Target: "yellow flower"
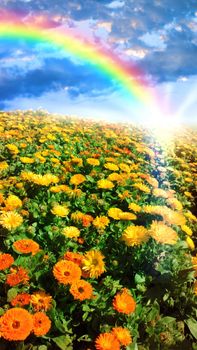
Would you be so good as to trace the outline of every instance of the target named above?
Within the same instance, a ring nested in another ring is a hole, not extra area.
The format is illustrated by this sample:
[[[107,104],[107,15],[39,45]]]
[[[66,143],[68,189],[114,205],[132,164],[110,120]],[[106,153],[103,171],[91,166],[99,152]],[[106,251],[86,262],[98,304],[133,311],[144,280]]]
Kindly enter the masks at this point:
[[[71,190],[69,187],[70,186],[64,185],[58,185],[56,186],[52,186],[48,189],[52,192],[55,193],[63,192],[67,192]]]
[[[51,162],[56,164],[60,164],[60,160],[54,157],[51,157],[50,160]]]
[[[137,218],[137,216],[135,214],[127,212],[121,212],[119,215],[120,220],[136,220]]]
[[[111,173],[107,178],[108,180],[113,181],[121,181],[122,180],[122,176],[120,174],[113,172],[115,173]]]
[[[192,236],[192,232],[191,228],[186,225],[182,225],[181,228],[187,235]]]
[[[75,222],[80,222],[83,218],[84,214],[82,212],[78,211],[71,214],[71,219]]]
[[[190,220],[196,222],[197,222],[197,220],[196,216],[189,211],[187,211],[184,215]]]
[[[183,207],[181,203],[178,199],[174,198],[169,198],[167,201],[168,205],[172,206],[170,207],[176,210],[180,211],[184,208]]]
[[[120,169],[125,172],[128,173],[130,172],[130,168],[127,164],[123,163],[120,163],[119,166]]]
[[[177,232],[170,227],[166,225],[165,224],[164,222],[160,221],[153,221],[149,230],[149,235],[153,238],[158,242],[164,244],[169,244],[171,245],[176,244],[177,240],[178,240],[178,236]]]
[[[174,211],[172,209],[165,207],[164,206],[164,210],[161,213],[162,217],[163,215],[164,222],[165,220],[168,224],[180,226],[185,225],[186,221],[186,220],[182,213]]]
[[[49,173],[44,175],[42,175],[44,176],[35,174],[32,179],[33,182],[39,185],[48,186],[52,183],[56,183],[59,182],[59,178],[55,175]]]
[[[155,214],[158,215],[162,216],[163,220],[167,223],[171,225],[176,225],[180,226],[185,225],[186,221],[186,220],[182,213],[175,211],[170,208],[166,206],[155,206],[149,205],[151,206],[144,206],[143,209],[144,212],[147,213],[155,215]]]
[[[71,161],[72,163],[76,164],[80,167],[83,166],[83,160],[81,158],[73,157]]]
[[[70,184],[77,185],[78,185],[84,182],[85,180],[86,182],[86,180],[85,176],[84,176],[80,174],[76,174],[72,176],[70,180]]]
[[[20,157],[20,161],[23,163],[31,164],[34,163],[34,159],[29,157]]]
[[[57,138],[53,135],[49,133],[48,135],[47,133],[47,139],[52,140],[50,141],[55,141],[56,139]]]
[[[92,158],[87,158],[87,160],[86,160],[88,164],[93,165],[91,166],[96,166],[100,165],[100,163],[98,159]]]
[[[139,245],[145,242],[149,239],[148,230],[143,226],[128,226],[123,232],[122,239],[126,244],[128,246],[132,246]]]
[[[67,226],[69,227],[65,227],[62,232],[66,237],[70,238],[74,238],[79,237],[80,233],[79,229],[77,227],[73,226]]]
[[[34,155],[34,157],[37,159],[35,160],[39,160],[41,163],[45,163],[46,161],[46,159],[38,152],[37,151]]]
[[[9,195],[7,199],[5,201],[6,208],[11,211],[21,207],[22,205],[22,201],[17,196],[13,195]]]
[[[135,203],[130,203],[128,207],[129,209],[135,212],[140,212],[141,211],[141,207]]]
[[[6,146],[10,152],[11,153],[15,155],[19,153],[18,147],[16,145],[12,144],[7,144]]]
[[[69,209],[65,206],[57,204],[55,205],[54,206],[51,211],[52,213],[53,214],[57,216],[64,217],[66,217],[68,215],[69,211]]]
[[[149,187],[148,187],[145,185],[141,183],[136,183],[132,186],[134,187],[142,191],[142,192],[149,193],[150,193],[150,191]]]
[[[87,273],[88,273],[91,278],[98,278],[105,270],[105,265],[103,260],[104,258],[100,251],[92,250],[88,251],[90,252],[85,253],[85,254],[82,261],[82,270]]]
[[[104,166],[105,168],[113,171],[118,171],[119,169],[119,168],[116,164],[112,163],[105,163]]]
[[[51,185],[50,184],[59,182],[59,178],[55,175],[49,173],[44,175],[38,174],[36,174],[32,172],[22,172],[21,174],[21,178],[26,181],[32,182],[38,185],[47,186]]]
[[[105,189],[111,189],[115,186],[114,185],[111,181],[104,179],[97,181],[97,184],[98,188]]]
[[[186,191],[184,193],[186,197],[193,198],[192,194],[190,192]]]
[[[110,208],[108,211],[108,216],[116,220],[120,220],[120,215],[122,212],[122,210],[118,208]]]
[[[21,173],[21,178],[26,181],[32,181],[34,174],[33,172],[27,171],[28,172],[24,171],[22,172]]]
[[[0,224],[5,228],[9,230],[15,229],[23,223],[23,219],[21,215],[14,211],[7,211],[9,212],[2,213],[0,216]]]
[[[45,150],[44,151],[43,150],[41,154],[43,154],[41,155],[45,157],[49,155],[49,150]]]
[[[147,177],[146,180],[147,182],[155,188],[157,188],[159,184],[157,180],[155,178],[151,177]]]
[[[190,237],[187,237],[186,240],[187,243],[189,248],[192,250],[196,249],[195,248],[195,245],[193,241]]]
[[[153,192],[153,194],[155,197],[168,198],[168,193],[164,190],[160,188],[154,188],[152,194]]]
[[[1,163],[0,161],[0,172],[4,170],[8,169],[9,165],[8,164],[6,161],[2,161]]]
[[[97,228],[100,229],[105,229],[105,228],[109,223],[110,222],[108,218],[105,216],[98,216],[93,220],[92,224]]]
[[[192,183],[193,181],[193,179],[189,177],[186,177],[185,180],[185,182]]]

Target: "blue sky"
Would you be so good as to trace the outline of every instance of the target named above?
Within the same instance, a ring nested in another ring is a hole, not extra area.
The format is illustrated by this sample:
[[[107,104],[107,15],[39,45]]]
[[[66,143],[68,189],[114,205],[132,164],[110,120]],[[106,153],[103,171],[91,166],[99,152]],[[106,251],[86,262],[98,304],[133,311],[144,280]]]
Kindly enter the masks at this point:
[[[49,30],[55,27],[73,28],[92,42],[111,50],[124,61],[139,66],[149,81],[153,89],[159,92],[168,107],[168,113],[174,115],[184,121],[197,122],[197,103],[195,92],[197,85],[197,67],[195,63],[197,58],[197,15],[196,0],[116,0],[112,1],[104,0],[66,0],[1,0],[0,9],[0,18],[4,16],[5,11],[10,11],[19,14],[22,22],[34,21],[38,23],[43,21],[43,17],[50,18]],[[84,116],[117,121],[138,121],[143,122],[147,117],[148,110],[140,103],[128,103],[119,85],[112,81],[89,65],[54,48],[49,45],[37,44],[33,47],[22,41],[7,42],[0,39],[0,109],[36,109],[41,107],[51,112]]]

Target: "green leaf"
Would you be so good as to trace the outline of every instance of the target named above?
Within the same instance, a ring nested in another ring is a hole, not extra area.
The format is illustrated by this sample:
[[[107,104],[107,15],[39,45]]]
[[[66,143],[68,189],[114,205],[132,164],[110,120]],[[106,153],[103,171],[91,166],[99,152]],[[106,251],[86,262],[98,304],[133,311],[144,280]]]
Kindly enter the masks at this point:
[[[53,342],[62,350],[73,350],[72,341],[70,337],[66,335],[66,336],[63,335],[55,338],[52,338]]]
[[[0,308],[0,316],[2,316],[5,312],[6,311],[2,308]]]
[[[8,290],[7,295],[7,301],[10,302],[11,302],[12,299],[16,297],[18,293],[18,289],[16,288],[12,288]]]
[[[47,350],[47,346],[45,345],[40,345],[38,348],[38,350]]]
[[[138,347],[136,342],[133,342],[133,343],[127,346],[126,349],[129,350],[138,350]]]
[[[176,318],[168,316],[164,317],[159,321],[162,323],[168,324],[172,322],[176,321]]]
[[[194,337],[196,340],[197,338],[197,321],[195,319],[191,318],[187,319],[185,322],[187,325],[191,333]]]
[[[144,276],[139,274],[135,274],[135,283],[138,284],[146,282],[145,281],[145,277]]]

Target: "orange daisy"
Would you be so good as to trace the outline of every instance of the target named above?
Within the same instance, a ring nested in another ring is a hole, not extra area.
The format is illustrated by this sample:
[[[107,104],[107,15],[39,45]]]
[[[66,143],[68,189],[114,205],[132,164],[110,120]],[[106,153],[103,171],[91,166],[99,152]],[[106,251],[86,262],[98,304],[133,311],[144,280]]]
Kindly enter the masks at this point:
[[[95,342],[95,346],[97,350],[120,350],[120,344],[116,337],[111,333],[102,333],[96,338]]]
[[[10,267],[14,262],[14,258],[9,254],[0,254],[0,270],[4,270]]]
[[[4,315],[0,318],[0,324],[1,334],[6,340],[13,341],[21,341],[26,339],[32,331],[33,325],[32,315],[26,310],[22,308],[13,308],[8,310],[7,310]]]
[[[32,294],[30,300],[31,298],[31,303],[35,311],[42,311],[40,310],[47,311],[49,308],[50,310],[51,305],[52,297],[44,292],[45,291],[37,291]]]
[[[22,267],[14,267],[16,268],[11,268],[11,273],[7,275],[6,283],[11,286],[15,286],[19,284],[26,284],[29,280],[28,271]]]
[[[70,261],[60,260],[62,261],[57,262],[53,268],[53,274],[56,279],[61,283],[66,284],[71,284],[81,278],[81,271],[80,267],[76,264],[74,262]]]
[[[38,312],[33,315],[33,331],[36,336],[42,336],[46,334],[50,330],[51,326],[51,322],[49,318],[45,313],[41,312]]]
[[[15,307],[16,306],[21,307],[27,305],[29,305],[31,298],[31,296],[27,293],[21,293],[16,296],[16,297],[11,300],[11,305]]]
[[[91,299],[93,293],[93,289],[90,283],[86,281],[82,280],[78,280],[71,285],[70,292],[73,295],[74,299],[78,299],[78,300],[82,301],[86,299]]]
[[[132,296],[131,296],[126,288],[125,287],[122,291],[116,294],[113,300],[113,306],[115,310],[121,313],[128,314],[130,314],[134,312],[136,307],[136,303]]]
[[[71,261],[78,265],[79,266],[81,266],[82,261],[83,257],[83,255],[78,253],[68,251],[68,252],[65,253],[63,257],[64,257],[65,260]]]
[[[127,328],[119,327],[114,327],[112,330],[112,335],[113,333],[116,338],[117,338],[121,345],[126,346],[127,346],[132,343],[132,339],[129,331]]]
[[[14,249],[21,253],[27,254],[32,253],[30,254],[35,255],[40,249],[39,244],[34,241],[31,239],[23,239],[16,241],[13,245]]]

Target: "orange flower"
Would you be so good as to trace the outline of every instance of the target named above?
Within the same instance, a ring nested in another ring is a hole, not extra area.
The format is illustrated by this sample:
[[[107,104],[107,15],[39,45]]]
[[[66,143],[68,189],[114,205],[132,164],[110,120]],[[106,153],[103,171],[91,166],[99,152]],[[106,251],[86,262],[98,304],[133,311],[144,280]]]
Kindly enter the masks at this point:
[[[0,270],[4,270],[10,267],[14,262],[14,258],[9,254],[0,254]]]
[[[60,283],[67,284],[71,284],[81,278],[81,271],[80,267],[76,264],[74,262],[70,261],[60,260],[62,261],[57,262],[53,268],[53,272],[54,276]]]
[[[33,315],[33,331],[36,336],[42,336],[46,334],[50,330],[51,326],[51,322],[49,318],[45,313],[41,312],[38,312]]]
[[[121,345],[126,346],[127,346],[132,343],[132,339],[128,329],[126,328],[120,327],[116,327],[112,329],[112,334],[114,334],[114,335],[120,343]]]
[[[33,322],[31,314],[26,310],[21,308],[13,308],[8,310],[7,310],[5,314],[0,318],[0,324],[1,334],[6,340],[13,341],[20,341],[24,340],[28,337],[32,330],[33,326]]]
[[[40,249],[39,244],[34,241],[31,239],[22,239],[15,242],[14,242],[13,246],[18,252],[26,254],[32,253],[32,255],[35,255]]]
[[[63,257],[64,257],[65,260],[71,261],[78,265],[79,266],[81,266],[82,261],[83,257],[83,255],[78,253],[70,252],[69,251],[65,253]]]
[[[86,299],[91,299],[93,292],[93,291],[92,287],[90,283],[83,280],[78,280],[71,285],[70,292],[73,295],[74,299],[78,299],[78,300],[82,301]]]
[[[38,292],[34,292],[31,296],[31,303],[35,311],[42,311],[40,310],[47,311],[49,308],[50,310],[51,305],[52,297],[44,292],[45,291],[36,291]]]
[[[93,217],[91,215],[85,214],[84,214],[82,218],[82,224],[84,227],[88,227],[91,223],[93,221]]]
[[[76,185],[76,186],[84,182],[85,181],[86,181],[85,175],[84,177],[82,174],[76,174],[72,176],[70,180],[70,184]]]
[[[82,238],[78,238],[77,242],[80,244],[83,244],[84,243],[84,239]]]
[[[134,312],[136,307],[136,303],[132,296],[129,294],[127,289],[125,287],[122,291],[116,294],[113,300],[113,308],[119,312],[126,314],[130,314]]]
[[[120,350],[120,344],[116,337],[113,334],[109,333],[102,333],[97,337],[95,342],[95,346],[97,350]]]
[[[22,267],[16,267],[11,269],[11,273],[7,275],[6,283],[11,286],[15,286],[19,284],[26,284],[29,280],[29,278],[27,270]]]
[[[28,293],[21,293],[19,294],[14,298],[11,300],[11,305],[14,306],[23,307],[21,306],[29,305],[31,297]]]

